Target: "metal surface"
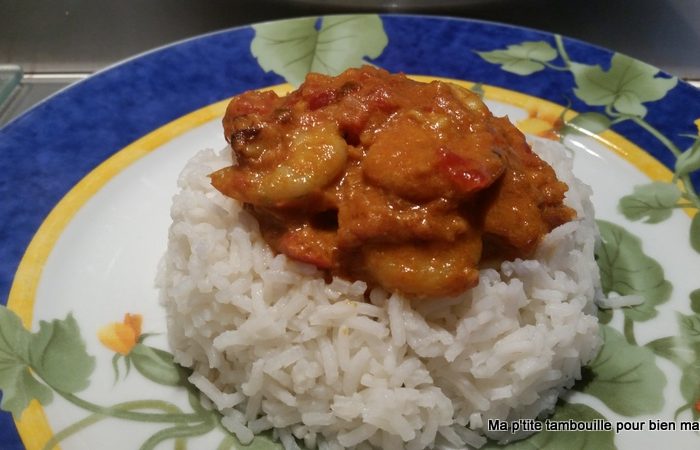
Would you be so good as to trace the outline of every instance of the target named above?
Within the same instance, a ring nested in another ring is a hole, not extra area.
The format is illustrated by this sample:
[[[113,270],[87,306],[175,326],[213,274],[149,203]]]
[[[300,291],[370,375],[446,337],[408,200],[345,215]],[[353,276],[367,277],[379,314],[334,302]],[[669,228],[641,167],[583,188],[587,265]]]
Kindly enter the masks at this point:
[[[22,78],[22,68],[16,65],[0,65],[0,105],[2,105],[8,97],[12,94],[14,89],[20,82]]]
[[[38,103],[44,100],[65,87],[90,75],[88,74],[31,74],[24,76],[21,80],[8,95],[4,102],[0,101],[0,127]]]
[[[700,80],[700,0],[438,0],[356,0],[165,0],[52,0],[0,0],[0,64],[18,64],[29,77],[15,91],[9,104],[0,109],[0,123],[71,81],[66,75],[90,73],[147,50],[199,34],[260,21],[302,16],[352,12],[400,12],[457,16],[508,23],[558,33],[626,53],[682,78]],[[62,74],[64,80],[33,77],[38,74]]]

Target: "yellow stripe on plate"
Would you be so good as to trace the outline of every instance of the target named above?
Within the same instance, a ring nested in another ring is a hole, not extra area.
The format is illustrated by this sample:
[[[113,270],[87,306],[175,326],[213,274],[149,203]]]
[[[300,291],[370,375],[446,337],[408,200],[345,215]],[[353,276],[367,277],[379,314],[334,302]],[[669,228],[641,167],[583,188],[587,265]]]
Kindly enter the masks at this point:
[[[137,160],[176,137],[202,124],[223,116],[228,100],[224,100],[200,109],[175,120],[146,135],[113,155],[90,172],[65,195],[44,220],[29,245],[19,265],[11,288],[7,306],[20,317],[25,327],[30,328],[32,324],[36,293],[44,266],[56,242],[71,220],[84,204],[110,180]],[[623,137],[611,131],[606,131],[598,138],[607,146],[654,180],[670,181],[673,173],[654,158]],[[18,431],[27,450],[41,450],[53,434],[47,420],[44,410],[38,402],[32,401],[19,419],[15,421]],[[541,113],[556,117],[566,109],[561,106],[535,97],[501,88],[483,85],[484,92],[487,99],[503,102],[529,111],[533,109]],[[281,95],[291,90],[291,85],[284,84],[267,88]],[[476,83],[444,79],[468,88]],[[431,81],[439,78],[420,76],[411,76],[418,81]],[[576,111],[567,111],[564,117],[568,119],[575,117]]]
[[[26,328],[31,328],[37,288],[46,261],[60,235],[81,207],[111,179],[131,164],[160,146],[195,127],[221,116],[228,101],[223,101],[208,106],[182,117],[159,128],[114,154],[89,173],[65,195],[44,220],[29,245],[17,269],[7,302],[7,307],[18,315]],[[32,401],[19,419],[15,421],[20,436],[27,450],[41,450],[53,434],[48,423],[44,410],[37,401]],[[54,449],[59,450],[58,445]]]

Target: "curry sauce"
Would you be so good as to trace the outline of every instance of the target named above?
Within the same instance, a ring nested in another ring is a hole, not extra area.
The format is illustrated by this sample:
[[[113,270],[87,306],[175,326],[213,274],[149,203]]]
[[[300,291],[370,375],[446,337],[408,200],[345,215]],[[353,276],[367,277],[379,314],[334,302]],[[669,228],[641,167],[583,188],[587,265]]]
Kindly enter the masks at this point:
[[[224,194],[242,202],[258,220],[262,235],[275,251],[314,265],[332,275],[360,280],[414,297],[424,298],[455,295],[478,284],[479,266],[487,262],[530,256],[545,233],[574,218],[575,212],[562,203],[567,186],[556,179],[553,169],[532,152],[523,135],[505,118],[495,118],[476,94],[453,84],[441,82],[422,83],[372,67],[348,70],[336,77],[310,73],[300,88],[282,98],[269,91],[249,91],[231,99],[223,121],[225,136],[233,151],[234,164],[211,174],[212,185]]]

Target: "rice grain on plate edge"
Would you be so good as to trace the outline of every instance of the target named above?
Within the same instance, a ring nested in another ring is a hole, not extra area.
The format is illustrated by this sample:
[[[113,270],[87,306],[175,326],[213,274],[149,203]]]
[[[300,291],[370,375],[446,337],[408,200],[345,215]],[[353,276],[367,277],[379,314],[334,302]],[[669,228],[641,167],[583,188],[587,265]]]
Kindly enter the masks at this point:
[[[245,444],[262,431],[273,427],[286,449],[297,448],[297,439],[307,447],[332,448],[364,447],[421,449],[442,444],[475,447],[483,445],[488,419],[511,420],[536,417],[551,410],[562,390],[571,387],[600,345],[594,300],[600,293],[599,276],[593,253],[596,236],[590,188],[572,176],[571,160],[559,143],[532,138],[533,150],[553,167],[558,178],[569,185],[565,203],[576,210],[578,218],[555,229],[543,239],[531,260],[506,261],[497,269],[481,269],[478,286],[455,298],[420,302],[373,288],[366,303],[367,284],[335,278],[328,284],[316,268],[273,253],[260,234],[256,220],[238,203],[212,188],[208,174],[232,163],[229,150],[200,152],[184,169],[178,182],[180,191],[174,198],[168,248],[160,269],[158,284],[168,316],[169,339],[177,362],[194,370],[190,379],[224,415],[222,423]],[[508,433],[486,433],[499,441],[514,438]]]

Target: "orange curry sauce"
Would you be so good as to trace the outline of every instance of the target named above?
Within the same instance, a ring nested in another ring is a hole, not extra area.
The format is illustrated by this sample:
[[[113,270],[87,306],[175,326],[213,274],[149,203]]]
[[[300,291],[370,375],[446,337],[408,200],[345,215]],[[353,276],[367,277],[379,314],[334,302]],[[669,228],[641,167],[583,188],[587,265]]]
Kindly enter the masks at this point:
[[[480,262],[530,256],[545,233],[574,218],[575,212],[561,203],[568,186],[557,180],[552,168],[531,151],[522,134],[505,118],[495,118],[476,94],[446,82],[421,83],[371,67],[348,70],[336,77],[310,73],[299,89],[282,98],[271,92],[250,91],[231,99],[223,121],[226,138],[233,150],[235,164],[211,174],[212,185],[225,195],[243,202],[259,222],[263,236],[274,250],[344,278],[358,279],[418,298],[455,295],[477,284]]]

